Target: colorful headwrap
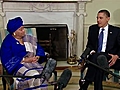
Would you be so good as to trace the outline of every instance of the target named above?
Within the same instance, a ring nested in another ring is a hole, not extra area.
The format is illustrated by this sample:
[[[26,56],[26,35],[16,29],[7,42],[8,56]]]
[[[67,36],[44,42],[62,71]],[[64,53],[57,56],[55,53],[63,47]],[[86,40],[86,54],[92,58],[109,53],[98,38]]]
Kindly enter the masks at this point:
[[[11,19],[9,20],[7,26],[7,31],[12,34],[14,32],[19,28],[22,26],[23,26],[23,22],[21,18],[22,17],[15,17],[17,18]]]

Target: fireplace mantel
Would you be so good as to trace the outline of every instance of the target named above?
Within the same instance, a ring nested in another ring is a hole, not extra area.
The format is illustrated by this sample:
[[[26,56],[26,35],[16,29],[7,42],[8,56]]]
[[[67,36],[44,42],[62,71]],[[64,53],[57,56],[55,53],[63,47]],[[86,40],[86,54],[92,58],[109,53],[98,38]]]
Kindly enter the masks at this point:
[[[67,23],[69,27],[69,35],[71,30],[75,30],[76,34],[76,43],[75,48],[77,57],[78,56],[80,56],[83,51],[84,47],[84,32],[84,17],[87,15],[85,11],[87,1],[88,2],[93,0],[1,0],[0,7],[0,19],[1,17],[3,21],[3,25],[0,26],[0,28],[3,28],[3,30],[1,30],[2,36],[2,40],[5,36],[4,31],[6,23],[7,23],[8,19],[16,16],[20,16],[21,14],[25,14],[23,17],[23,18],[27,23],[24,24],[29,24],[34,21],[34,22],[38,22],[38,20],[33,19],[33,21],[31,21],[29,20],[35,17],[31,17],[31,14],[38,15],[38,17],[41,15],[46,16],[47,19],[49,17],[46,15],[51,15],[56,13],[58,14],[58,18],[62,16],[62,17],[66,17],[69,19],[67,20],[63,19],[55,23]],[[48,24],[52,23],[55,24],[52,20],[50,23],[49,18],[47,23]],[[55,21],[54,18],[57,18],[53,16],[50,17],[52,18],[50,19]],[[26,14],[27,16],[27,18],[30,17],[29,19],[26,19]],[[30,13],[29,15],[24,13]],[[40,21],[39,24],[42,24]],[[72,20],[71,21],[71,22],[68,21]],[[50,14],[45,14],[48,13]],[[37,18],[39,19],[41,18]],[[67,13],[69,14],[66,14]]]

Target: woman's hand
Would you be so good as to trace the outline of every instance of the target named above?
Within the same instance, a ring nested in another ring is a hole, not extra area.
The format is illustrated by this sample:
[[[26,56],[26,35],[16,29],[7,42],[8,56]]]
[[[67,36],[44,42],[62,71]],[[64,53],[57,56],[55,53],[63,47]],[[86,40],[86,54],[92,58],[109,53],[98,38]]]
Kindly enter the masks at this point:
[[[32,63],[34,59],[33,57],[27,57],[23,59],[22,62],[28,63]]]
[[[38,61],[40,57],[39,56],[35,56],[33,57],[27,57],[22,60],[22,62],[29,63],[33,63]]]
[[[37,62],[39,60],[40,56],[36,56],[34,57],[32,62]]]
[[[109,61],[109,66],[110,66],[114,65],[119,57],[117,56],[119,55],[108,54],[112,57]]]

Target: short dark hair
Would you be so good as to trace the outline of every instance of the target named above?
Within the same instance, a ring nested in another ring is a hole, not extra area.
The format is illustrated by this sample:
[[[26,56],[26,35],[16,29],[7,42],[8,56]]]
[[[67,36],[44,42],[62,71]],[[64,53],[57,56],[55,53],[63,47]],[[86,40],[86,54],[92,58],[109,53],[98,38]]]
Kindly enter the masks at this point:
[[[110,12],[107,10],[101,10],[97,13],[103,13],[107,15],[109,18],[110,16]]]

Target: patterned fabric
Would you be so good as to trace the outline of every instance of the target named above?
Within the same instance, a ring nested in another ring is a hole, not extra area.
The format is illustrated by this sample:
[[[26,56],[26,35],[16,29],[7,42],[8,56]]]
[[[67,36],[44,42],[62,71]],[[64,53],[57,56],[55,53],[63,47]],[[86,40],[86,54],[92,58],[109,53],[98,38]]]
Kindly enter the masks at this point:
[[[23,39],[26,50],[28,52],[26,56],[27,57],[32,57],[36,55],[37,44],[36,41],[37,43],[37,38],[30,35],[25,35]]]
[[[47,81],[46,80],[42,83],[41,83],[43,80],[43,78],[17,78],[16,81],[16,89],[21,90],[47,90]],[[16,75],[21,76],[31,76],[40,75],[43,69],[43,65],[42,67],[39,63],[24,63],[24,65],[21,69],[20,67],[20,71],[19,69],[17,73],[16,74]]]

